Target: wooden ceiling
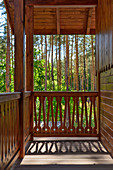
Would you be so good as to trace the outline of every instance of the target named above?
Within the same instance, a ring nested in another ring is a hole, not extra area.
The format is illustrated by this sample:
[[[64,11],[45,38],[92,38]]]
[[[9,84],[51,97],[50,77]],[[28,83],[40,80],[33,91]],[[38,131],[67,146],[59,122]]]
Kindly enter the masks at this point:
[[[98,0],[80,0],[82,1],[74,0],[42,0],[26,0],[26,5],[33,5],[34,7],[34,34],[44,35],[51,34],[95,34],[95,9],[97,1]],[[8,17],[11,27],[13,34],[14,32],[14,0],[4,0],[7,12]],[[65,3],[65,5],[62,4]]]

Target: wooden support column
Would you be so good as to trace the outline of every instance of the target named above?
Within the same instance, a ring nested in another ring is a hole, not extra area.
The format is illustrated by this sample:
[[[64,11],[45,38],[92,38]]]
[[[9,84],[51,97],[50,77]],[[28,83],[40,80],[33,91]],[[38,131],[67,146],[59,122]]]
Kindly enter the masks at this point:
[[[15,43],[15,75],[14,84],[15,92],[21,92],[20,106],[19,110],[20,118],[19,128],[20,130],[20,157],[23,158],[25,154],[24,137],[24,123],[25,101],[25,54],[24,56],[25,50],[25,16],[25,1],[23,0],[14,0],[14,25]]]
[[[33,80],[33,33],[34,35],[33,30],[34,30],[33,23],[34,23],[33,18],[34,20],[33,15],[33,6],[27,6],[26,11],[26,91],[29,91],[33,92],[33,83],[34,85]],[[33,96],[31,96],[30,101],[30,125],[31,141],[33,138]]]

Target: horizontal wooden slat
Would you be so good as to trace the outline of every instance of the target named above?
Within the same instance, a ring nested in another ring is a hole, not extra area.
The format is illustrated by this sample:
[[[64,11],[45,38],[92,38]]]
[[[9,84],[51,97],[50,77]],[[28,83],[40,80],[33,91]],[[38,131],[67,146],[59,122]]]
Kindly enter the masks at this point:
[[[105,128],[101,127],[101,133],[108,139],[111,146],[113,149],[113,137],[109,134]]]
[[[3,102],[7,102],[8,101],[20,99],[20,97],[21,93],[19,92],[15,92],[13,93],[1,93],[0,96],[0,103]]]
[[[101,117],[101,122],[104,122],[107,126],[113,130],[113,122],[110,120],[105,116],[101,114],[100,119]]]
[[[55,97],[59,96],[68,97],[74,97],[79,96],[77,97],[87,96],[88,97],[93,96],[97,97],[98,96],[98,92],[66,92],[68,91],[64,92],[58,91],[60,92],[33,92],[34,94],[34,96],[38,97],[36,96],[40,97],[38,96],[44,96],[49,97],[50,96],[54,97],[55,95]]]
[[[112,147],[109,142],[107,138],[102,134],[104,133],[101,133],[101,140],[104,146],[111,154],[113,157],[113,151]]]
[[[100,110],[101,114],[105,116],[107,118],[113,122],[113,117],[112,113],[107,112],[107,111],[102,108],[100,108]]]

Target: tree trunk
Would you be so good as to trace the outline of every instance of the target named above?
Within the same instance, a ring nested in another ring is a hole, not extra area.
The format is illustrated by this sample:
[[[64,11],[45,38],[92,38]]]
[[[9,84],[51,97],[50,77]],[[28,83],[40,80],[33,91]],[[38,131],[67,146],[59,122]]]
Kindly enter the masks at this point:
[[[84,36],[84,41],[83,46],[83,50],[84,62],[84,92],[86,89],[86,72],[85,67],[86,69],[85,56],[85,34]]]
[[[94,54],[93,41],[93,35],[91,36],[92,46],[92,88],[93,92],[95,88],[95,71],[94,58]]]
[[[41,50],[42,54],[41,57],[42,55],[41,59],[43,59],[43,36],[41,34]]]
[[[79,73],[78,68],[79,70],[78,61],[78,36],[79,35],[75,36],[75,40],[76,52],[76,90],[79,91]]]
[[[45,34],[45,91],[47,91],[47,38]]]
[[[52,79],[53,91],[54,89],[54,81],[53,68],[53,34],[52,36],[52,52],[51,56],[52,54],[51,59],[51,75]]]
[[[72,89],[73,78],[72,71],[72,63],[73,51],[73,36],[72,38],[72,43],[71,56],[71,91]]]
[[[6,92],[9,92],[10,90],[10,28],[8,20],[7,22],[7,49],[6,62]]]
[[[66,89],[68,92],[69,88],[68,84],[69,86],[69,73],[68,75],[69,71],[69,52],[68,39],[68,35],[66,35]]]

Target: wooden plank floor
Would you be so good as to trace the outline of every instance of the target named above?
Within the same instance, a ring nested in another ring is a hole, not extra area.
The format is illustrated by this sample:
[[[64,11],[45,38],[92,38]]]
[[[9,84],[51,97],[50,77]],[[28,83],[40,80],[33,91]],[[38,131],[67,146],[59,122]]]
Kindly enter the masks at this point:
[[[50,169],[48,170],[65,170],[72,169],[72,170],[76,169],[81,170],[91,170],[113,170],[113,160],[109,154],[103,146],[100,141],[94,139],[90,140],[86,139],[84,140],[67,138],[48,138],[43,138],[45,139],[39,138],[35,138],[33,142],[29,142],[28,146],[26,148],[26,154],[23,160],[19,159],[17,160],[11,169],[11,170],[18,169],[16,170],[24,169],[29,170],[33,169],[44,170]]]

